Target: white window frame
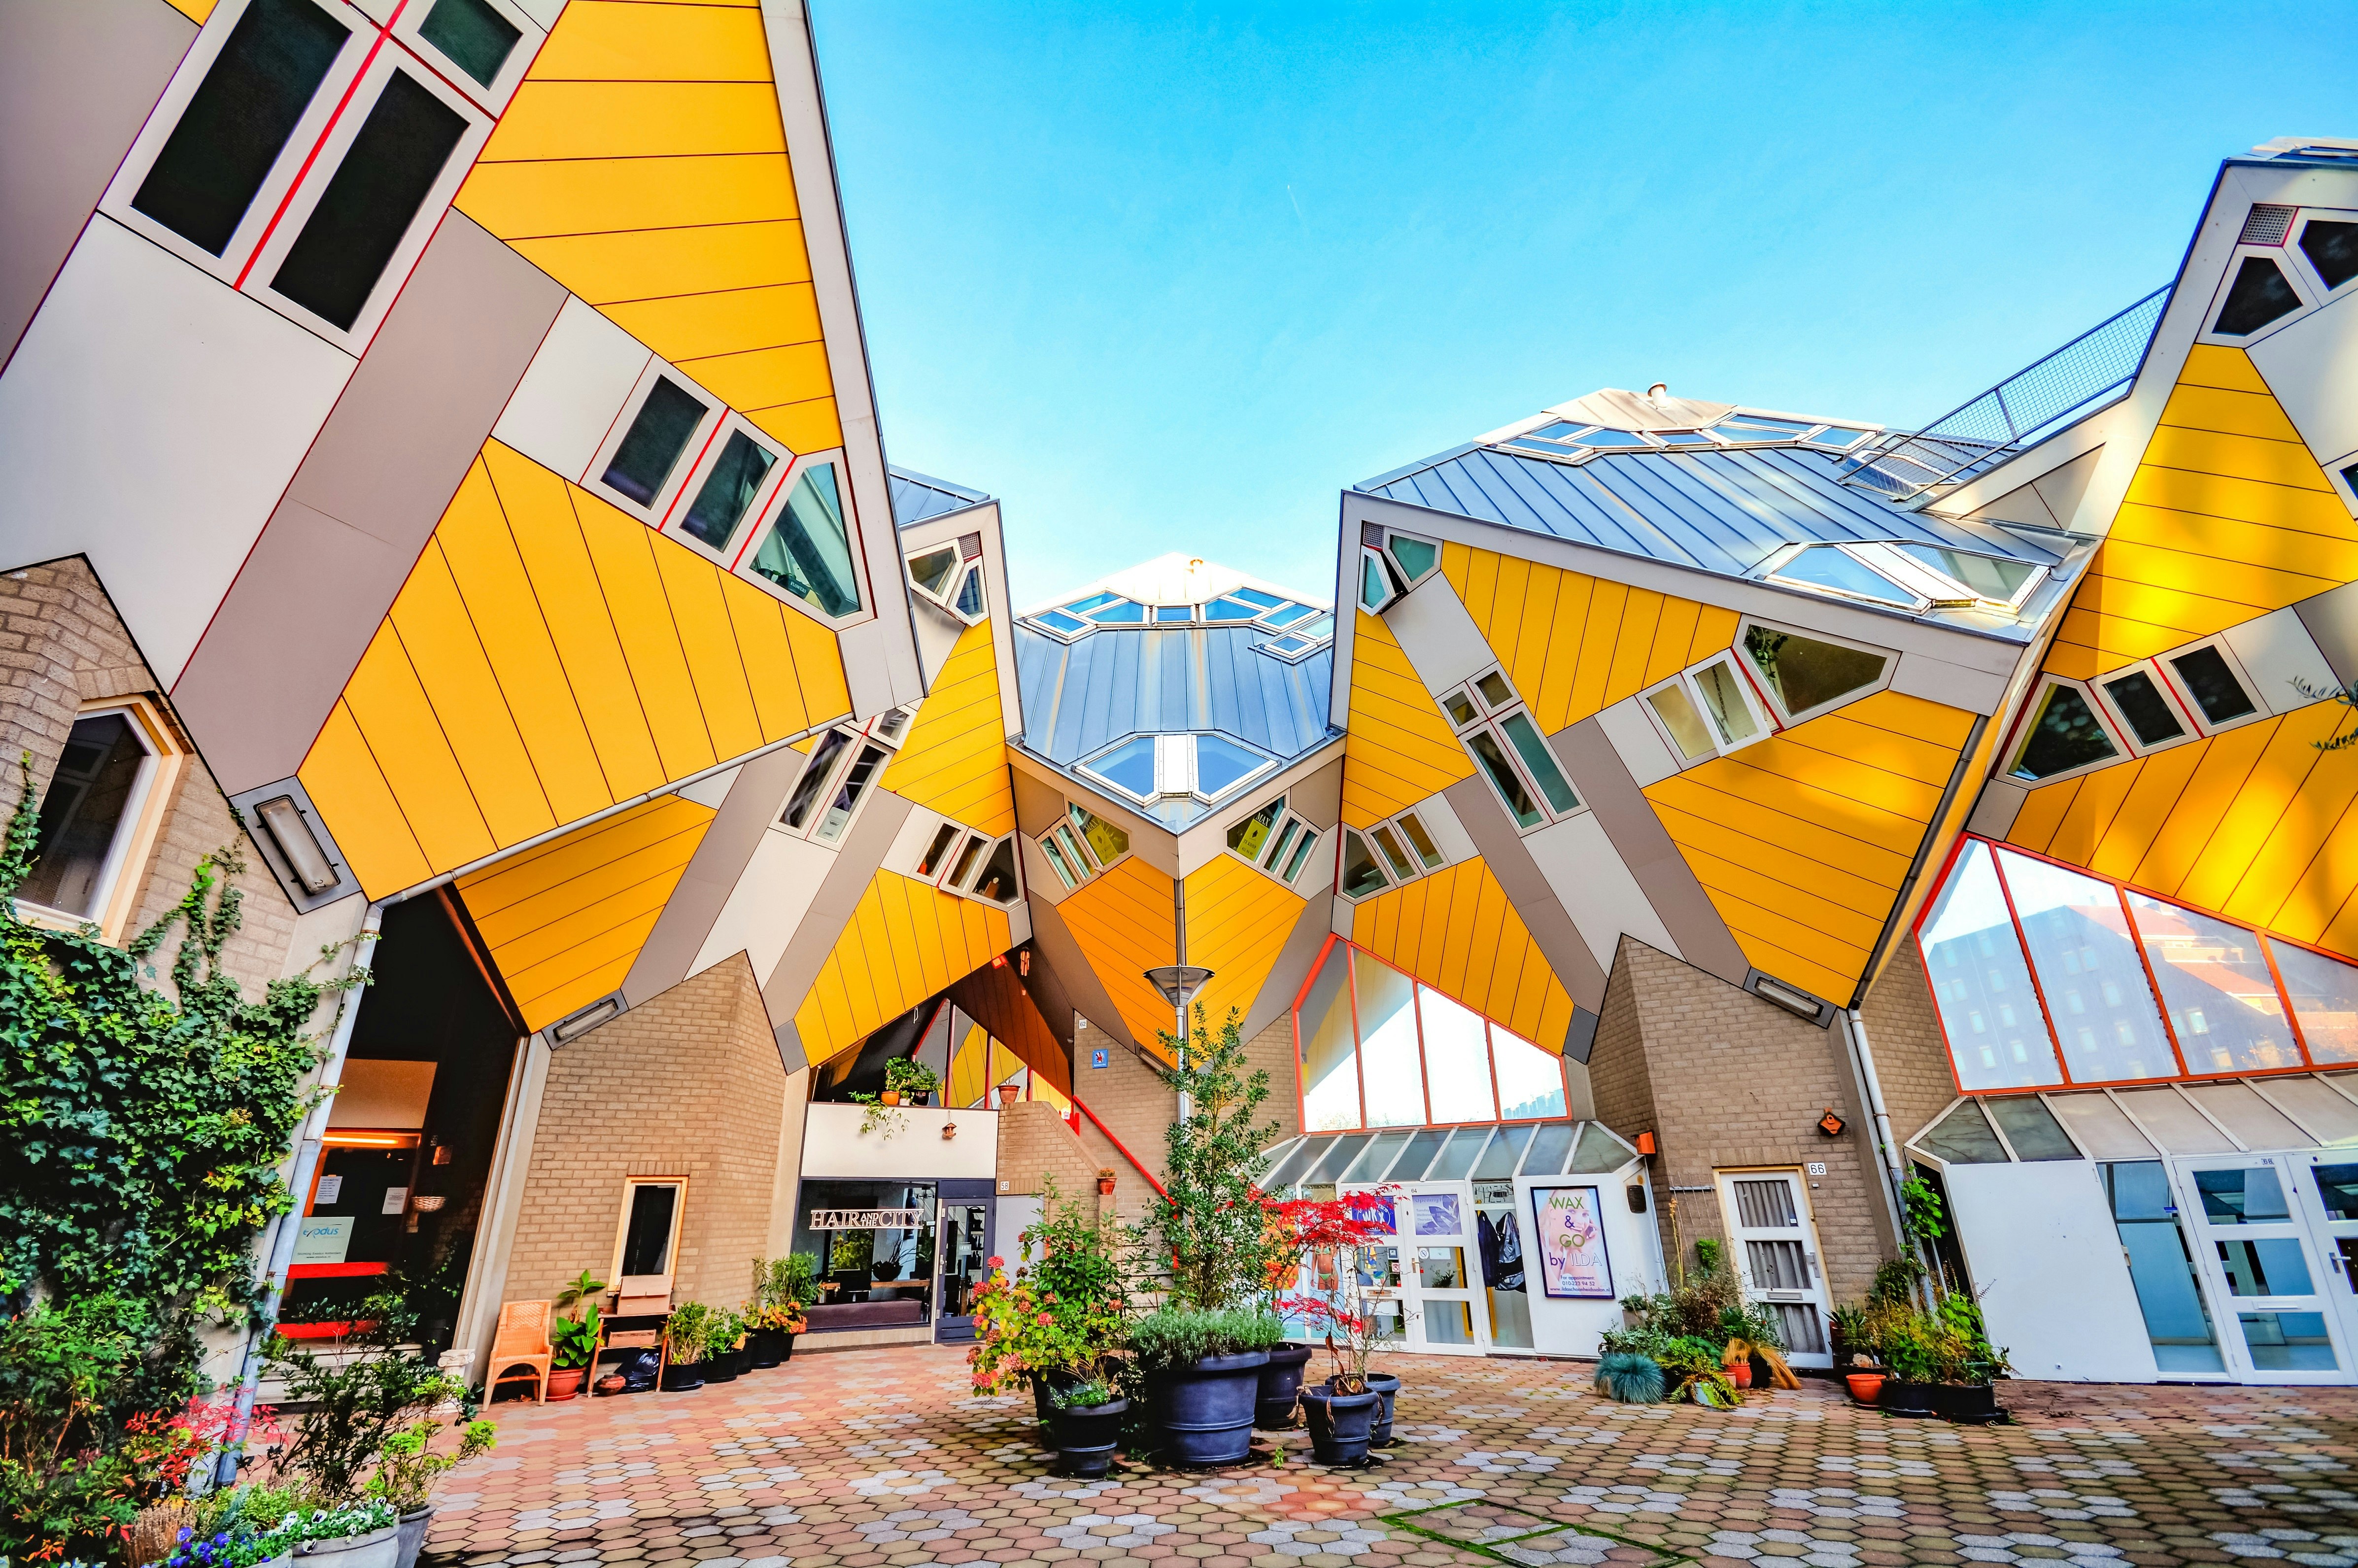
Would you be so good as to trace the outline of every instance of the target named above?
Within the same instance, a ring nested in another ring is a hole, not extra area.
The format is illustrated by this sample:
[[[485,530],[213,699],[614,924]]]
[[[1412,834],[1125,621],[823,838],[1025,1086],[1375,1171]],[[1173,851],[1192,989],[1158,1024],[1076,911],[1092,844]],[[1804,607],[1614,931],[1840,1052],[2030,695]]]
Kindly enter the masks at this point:
[[[520,37],[492,84],[481,84],[421,36],[420,29],[435,6],[433,0],[352,0],[381,25],[389,23],[391,35],[425,63],[447,78],[450,84],[493,115],[503,113],[528,71],[547,34],[514,0],[482,0],[486,5],[519,29]]]
[[[1901,655],[1895,650],[1816,629],[1750,615],[1740,618],[1732,649],[1739,669],[1781,729],[1792,727],[1889,688]],[[1874,681],[1810,708],[1796,712],[1786,709],[1748,651],[1748,635],[1756,625],[1769,632],[1803,638],[1876,655],[1884,662],[1880,676]]]
[[[1530,714],[1527,706],[1501,666],[1492,665],[1465,682],[1443,692],[1436,700],[1477,773],[1483,777],[1519,835],[1533,833],[1588,812],[1588,806],[1550,748],[1550,756],[1575,801],[1572,807],[1560,811],[1553,806],[1504,727],[1507,719],[1520,712],[1539,735],[1541,747],[1549,747],[1548,736]],[[1498,793],[1498,786],[1472,742],[1476,732],[1487,732],[1524,785],[1542,819],[1528,827],[1516,819],[1512,808]],[[1479,683],[1494,676],[1507,687],[1509,698],[1494,707],[1483,697]],[[1476,718],[1461,724],[1450,711],[1448,698],[1462,695],[1473,708]]]
[[[2014,611],[2045,582],[2049,569],[2035,563],[2017,562],[1985,550],[1971,550],[1960,546],[1932,546],[1923,541],[1868,541],[1837,547],[1904,589],[1920,595],[1933,609],[1996,608]],[[2004,600],[1989,598],[1945,572],[1923,563],[1900,546],[1909,544],[1954,549],[1957,553],[2034,568],[2020,588]]]
[[[1087,837],[1085,825],[1080,818],[1084,815],[1107,823],[1130,837],[1129,831],[1085,806],[1069,800],[1065,801],[1063,825],[1069,827],[1074,838],[1079,844],[1089,863],[1095,866],[1099,874],[1112,870],[1130,859],[1137,851],[1134,845],[1127,847],[1109,860],[1101,857],[1096,845]]]
[[[664,360],[652,355],[578,481],[581,487],[652,527],[662,528],[687,486],[689,474],[701,469],[713,446],[715,434],[731,415],[727,404]],[[650,503],[644,504],[609,485],[603,478],[659,380],[667,379],[706,404],[707,411],[691,432],[669,474]]]
[[[619,1281],[623,1277],[621,1271],[637,1188],[644,1186],[669,1186],[676,1189],[670,1232],[665,1254],[666,1269],[664,1276],[677,1281],[678,1250],[687,1200],[689,1179],[687,1175],[633,1175],[625,1177],[612,1251],[610,1279]]]
[[[1781,719],[1759,689],[1747,654],[1733,649],[1721,651],[1673,676],[1643,689],[1638,696],[1639,707],[1683,769],[1736,752],[1772,738],[1784,727]],[[1740,698],[1756,725],[1754,734],[1733,741],[1720,735],[1698,678],[1704,670],[1723,663],[1730,668]],[[1657,708],[1653,699],[1661,693],[1674,688],[1683,692],[1702,724],[1711,751],[1690,757]]]
[[[2161,652],[2149,661],[2160,670],[2167,687],[2180,703],[2200,735],[2206,737],[2276,716],[2259,687],[2223,633],[2217,633]],[[2255,707],[2252,713],[2219,723],[2212,722],[2204,712],[2171,661],[2203,648],[2214,648]]]
[[[979,624],[989,618],[987,586],[982,608],[970,616],[957,607],[968,579],[983,578],[981,535],[976,532],[925,546],[904,555],[904,575],[909,589],[966,624]],[[914,577],[914,565],[917,559],[946,552],[954,552],[954,559],[943,589],[937,592],[923,587]]]
[[[1359,609],[1369,613],[1379,614],[1401,597],[1402,590],[1395,569],[1381,551],[1363,544],[1359,550],[1359,568],[1353,580],[1354,600]],[[1366,575],[1372,567],[1383,585],[1384,591],[1379,600],[1368,602],[1366,589]]]
[[[1395,574],[1395,580],[1412,589],[1440,573],[1444,544],[1440,539],[1387,526],[1383,531],[1383,552]],[[1422,574],[1412,574],[1392,548],[1393,541],[1404,537],[1429,546],[1434,550],[1433,564]]]
[[[2321,281],[2291,241],[2295,231],[2303,225],[2308,211],[2303,209],[2287,229],[2286,240],[2274,246],[2238,243],[2232,251],[2198,326],[2198,342],[2243,348],[2260,341],[2311,314],[2322,301]],[[2275,264],[2300,303],[2296,308],[2247,335],[2222,334],[2212,330],[2246,258],[2264,259]]]
[[[946,860],[944,873],[936,887],[942,892],[954,894],[990,908],[1007,910],[1024,899],[1025,893],[1019,835],[1012,833],[997,836],[969,830],[968,839],[962,840]],[[973,889],[1001,845],[1016,846],[1010,860],[1014,869],[1015,888],[1005,901],[997,901],[982,896]],[[969,860],[967,857],[968,843],[979,839],[980,847]]]
[[[876,601],[847,451],[838,447],[801,454],[790,454],[791,461],[767,503],[767,508],[742,543],[730,573],[829,630],[839,630],[874,619]],[[783,521],[793,488],[808,470],[823,465],[836,469],[838,496],[843,510],[849,548],[859,597],[855,607],[839,617],[830,617],[821,607],[786,590],[754,569],[753,560],[767,532]]]
[[[74,715],[76,721],[110,714],[122,714],[146,754],[117,824],[92,892],[91,914],[76,914],[20,898],[11,902],[20,919],[32,925],[70,931],[95,923],[104,942],[119,942],[134,913],[142,881],[141,872],[152,856],[184,761],[160,712],[145,699],[136,697],[84,702]]]
[[[1441,868],[1426,868],[1412,841],[1409,839],[1397,818],[1387,818],[1364,830],[1362,835],[1376,852],[1379,867],[1396,885],[1404,885]],[[1406,869],[1394,862],[1378,835],[1386,835],[1402,854]]]
[[[1335,830],[1336,846],[1335,860],[1334,885],[1336,896],[1347,903],[1357,903],[1379,896],[1402,884],[1395,881],[1386,864],[1380,849],[1368,838],[1367,830],[1347,824],[1339,824]],[[1379,876],[1379,885],[1363,893],[1354,894],[1345,889],[1342,881],[1347,858],[1349,841],[1354,836],[1361,841]]]
[[[908,861],[905,873],[914,879],[938,884],[946,874],[965,838],[975,831],[954,818],[937,817],[916,847],[914,858]],[[937,840],[943,844],[939,858],[928,866],[927,859]]]
[[[787,477],[795,470],[796,458],[790,449],[721,403],[719,419],[698,424],[704,444],[687,466],[686,476],[676,485],[667,485],[668,502],[656,526],[658,531],[684,544],[708,561],[732,571],[772,518],[784,492]],[[686,517],[696,495],[719,460],[732,433],[741,433],[773,455],[773,462],[740,520],[725,552],[711,548],[685,530]]]
[[[2124,762],[2136,755],[2125,732],[2108,703],[2083,680],[2042,673],[2019,712],[1994,776],[2031,788],[2080,776]],[[2060,686],[2076,688],[2115,745],[2116,754],[2034,779],[2019,777],[2016,771],[2028,746],[2038,717],[2043,712],[2050,688]]]
[[[828,726],[812,738],[809,752],[805,753],[805,768],[788,790],[786,802],[771,828],[831,849],[838,849],[871,803],[882,790],[882,777],[896,753],[896,743],[874,732],[884,716],[881,715],[861,725],[840,723]],[[838,732],[849,738],[838,754],[826,763],[826,773],[813,797],[814,806],[810,820],[797,827],[784,819],[828,736]],[[863,785],[847,817],[832,833],[823,837],[830,799],[843,787],[850,773],[871,747],[882,754],[873,773]]]
[[[1073,892],[1102,874],[1102,869],[1069,816],[1061,818],[1034,839],[1047,863],[1069,893]]]
[[[1227,842],[1227,833],[1273,804],[1267,801],[1223,826],[1221,852],[1289,888],[1298,888],[1301,876],[1309,870],[1319,843],[1330,830],[1319,828],[1292,808],[1290,790],[1275,797],[1277,811],[1258,858],[1249,858]],[[1294,868],[1291,880],[1284,873],[1283,865],[1290,857]]]
[[[2161,670],[2157,658],[2147,658],[2108,671],[2085,682],[2131,754],[2143,757],[2201,739],[2204,733],[2201,715],[2190,697],[2169,673]],[[2109,684],[2134,673],[2145,674],[2174,710],[2182,727],[2180,736],[2149,744],[2143,741],[2110,691]]]

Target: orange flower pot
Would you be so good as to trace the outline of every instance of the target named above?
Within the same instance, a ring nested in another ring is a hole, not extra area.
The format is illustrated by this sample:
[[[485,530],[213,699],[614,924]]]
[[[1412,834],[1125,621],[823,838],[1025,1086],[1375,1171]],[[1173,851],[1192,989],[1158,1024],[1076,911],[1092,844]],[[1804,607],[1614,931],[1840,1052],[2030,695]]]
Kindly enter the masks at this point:
[[[1726,1363],[1725,1369],[1733,1386],[1739,1390],[1751,1389],[1753,1382],[1752,1369],[1749,1359]]]
[[[1854,1399],[1863,1404],[1873,1404],[1877,1401],[1885,1379],[1885,1374],[1878,1372],[1854,1372],[1846,1375],[1845,1381]]]

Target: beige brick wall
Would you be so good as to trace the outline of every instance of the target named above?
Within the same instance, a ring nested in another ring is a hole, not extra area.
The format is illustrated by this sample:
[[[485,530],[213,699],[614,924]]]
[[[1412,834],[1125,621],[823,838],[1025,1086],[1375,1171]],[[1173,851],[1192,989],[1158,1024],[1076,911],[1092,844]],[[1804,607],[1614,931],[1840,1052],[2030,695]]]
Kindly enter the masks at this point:
[[[1894,1138],[1903,1141],[1916,1135],[1957,1096],[1942,1031],[1916,942],[1903,932],[1892,958],[1860,1008]]]
[[[183,759],[148,859],[136,871],[140,886],[124,935],[128,938],[155,922],[187,895],[199,860],[219,849],[235,847],[246,865],[234,882],[243,891],[242,928],[224,948],[223,964],[251,997],[282,972],[295,929],[295,911],[234,817],[227,800],[178,722],[159,682],[145,664],[85,558],[75,557],[0,573],[0,811],[13,811],[17,796],[19,758],[29,754],[37,791],[45,792],[82,703],[143,697],[170,721]],[[157,956],[158,972],[167,976],[181,934],[175,932]]]
[[[1837,1302],[1862,1294],[1884,1252],[1871,1130],[1851,1087],[1841,1038],[1636,940],[1624,937],[1608,989],[1591,1065],[1600,1119],[1628,1139],[1650,1129],[1660,1141],[1652,1178],[1659,1200],[1681,1187],[1710,1188],[1718,1171],[1739,1167],[1828,1165],[1823,1177],[1806,1177],[1827,1281]],[[1690,1249],[1698,1236],[1725,1237],[1717,1198],[1709,1191],[1677,1193],[1680,1241]],[[1829,1106],[1849,1123],[1843,1136],[1827,1139],[1813,1125]]]
[[[786,1078],[748,959],[739,953],[557,1051],[551,1061],[509,1263],[505,1295],[510,1301],[546,1298],[585,1268],[605,1279],[613,1263],[627,1176],[686,1176],[686,1205],[675,1265],[675,1298],[736,1307],[747,1294],[751,1260],[769,1250]]]

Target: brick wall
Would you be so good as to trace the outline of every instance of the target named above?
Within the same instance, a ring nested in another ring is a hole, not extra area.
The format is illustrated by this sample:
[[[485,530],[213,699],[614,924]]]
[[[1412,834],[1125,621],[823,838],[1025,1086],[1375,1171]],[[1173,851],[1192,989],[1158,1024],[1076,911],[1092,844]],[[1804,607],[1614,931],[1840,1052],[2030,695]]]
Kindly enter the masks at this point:
[[[1904,1141],[1923,1130],[1957,1095],[1943,1034],[1917,944],[1903,933],[1893,956],[1860,1009],[1894,1137]]]
[[[509,1301],[546,1298],[585,1268],[602,1278],[612,1265],[626,1176],[686,1176],[688,1188],[674,1267],[675,1298],[735,1307],[746,1295],[751,1260],[769,1250],[786,1078],[749,961],[741,952],[557,1050],[551,1060],[503,1292]]]
[[[1824,1177],[1806,1177],[1827,1280],[1837,1303],[1862,1293],[1884,1254],[1871,1130],[1851,1087],[1842,1038],[1625,935],[1602,1012],[1591,1072],[1601,1119],[1626,1137],[1655,1130],[1660,1152],[1652,1175],[1659,1198],[1680,1187],[1710,1188],[1718,1170],[1752,1166],[1804,1167],[1809,1161],[1827,1163]],[[1689,1249],[1698,1236],[1725,1238],[1718,1201],[1711,1191],[1677,1193],[1680,1240]],[[1813,1125],[1830,1106],[1849,1124],[1840,1138],[1827,1139]]]
[[[45,792],[82,703],[143,697],[169,720],[183,757],[148,859],[136,871],[138,890],[124,935],[145,929],[185,896],[202,856],[229,845],[237,848],[246,867],[234,880],[243,894],[241,929],[224,948],[223,964],[252,997],[283,970],[295,928],[295,911],[233,816],[225,796],[179,727],[159,682],[146,665],[85,558],[77,557],[0,574],[0,807],[13,810],[17,788],[15,762],[28,753],[37,790]],[[157,968],[167,976],[179,938],[176,933],[158,954]]]

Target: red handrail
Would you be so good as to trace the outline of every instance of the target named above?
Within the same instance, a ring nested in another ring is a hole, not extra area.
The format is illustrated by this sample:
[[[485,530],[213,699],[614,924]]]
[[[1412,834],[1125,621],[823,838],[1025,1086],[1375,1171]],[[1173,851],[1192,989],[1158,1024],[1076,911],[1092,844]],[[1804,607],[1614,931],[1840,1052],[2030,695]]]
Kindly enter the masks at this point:
[[[1170,1195],[1163,1185],[1138,1159],[1111,1130],[1076,1094],[1071,1101],[1115,1148],[1150,1184],[1160,1195],[1168,1201]]]

